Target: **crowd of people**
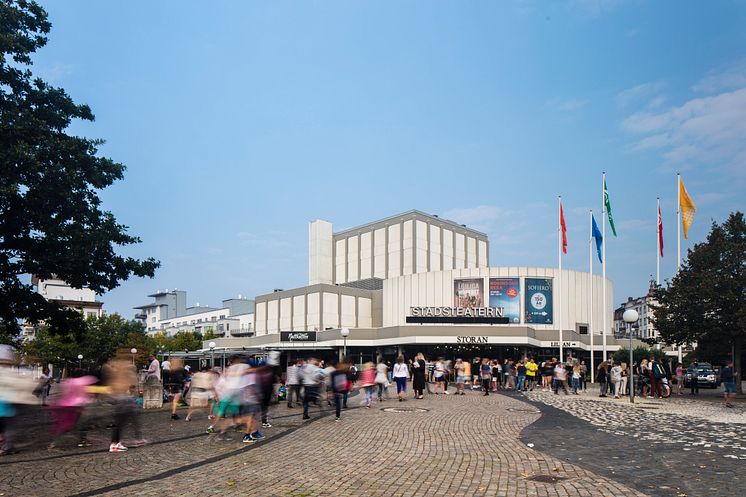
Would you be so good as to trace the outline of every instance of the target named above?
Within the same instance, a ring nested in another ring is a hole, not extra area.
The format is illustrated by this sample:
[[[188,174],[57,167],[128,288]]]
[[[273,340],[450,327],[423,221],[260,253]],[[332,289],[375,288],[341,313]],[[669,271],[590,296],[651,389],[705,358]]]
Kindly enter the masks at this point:
[[[485,396],[501,390],[518,392],[540,390],[557,394],[576,395],[588,389],[589,371],[585,361],[571,358],[563,362],[553,358],[537,362],[532,356],[513,359],[480,358],[448,360],[438,357],[428,361],[421,352],[408,360],[402,354],[391,364],[383,358],[355,366],[346,359],[328,362],[315,358],[297,359],[282,373],[277,362],[239,355],[232,356],[223,368],[203,367],[199,372],[177,359],[160,361],[152,354],[140,382],[129,351],[121,350],[95,374],[77,369],[60,383],[60,392],[50,400],[49,389],[54,381],[46,368],[32,389],[10,373],[11,357],[5,348],[0,355],[0,455],[13,451],[12,419],[15,414],[14,405],[37,403],[47,405],[52,419],[49,448],[55,449],[63,436],[75,434],[80,448],[88,446],[86,409],[95,404],[111,406],[109,452],[128,451],[122,440],[124,430],[131,430],[129,447],[149,443],[143,436],[138,414],[145,400],[142,390],[152,387],[160,406],[160,396],[169,403],[171,420],[180,420],[177,408],[187,406],[185,421],[193,421],[197,413],[207,414],[207,432],[216,434],[219,441],[230,441],[238,430],[244,443],[253,443],[266,437],[261,431],[272,426],[268,417],[270,404],[275,400],[286,403],[289,410],[301,405],[303,420],[310,419],[312,406],[334,406],[335,421],[340,421],[352,391],[360,391],[360,405],[368,409],[376,402],[395,399],[401,402],[423,399],[425,392],[435,395],[465,395],[466,390],[478,390]],[[666,397],[671,390],[671,380],[675,377],[676,393],[682,395],[685,371],[680,363],[676,367],[651,357],[630,368],[623,362],[603,361],[595,370],[600,397],[626,395],[631,383],[643,397]],[[725,405],[732,406],[736,376],[731,363],[721,371],[726,386]],[[396,396],[388,394],[395,384]]]

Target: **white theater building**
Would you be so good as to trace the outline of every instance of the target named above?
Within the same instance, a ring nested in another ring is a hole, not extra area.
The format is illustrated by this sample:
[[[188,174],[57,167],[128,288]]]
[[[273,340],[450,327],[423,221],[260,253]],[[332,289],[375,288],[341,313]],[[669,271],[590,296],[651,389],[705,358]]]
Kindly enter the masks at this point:
[[[254,336],[245,338],[227,338],[215,340],[216,347],[237,350],[244,348],[287,351],[286,358],[313,355],[334,357],[344,346],[355,360],[370,360],[379,355],[391,357],[403,352],[408,358],[418,352],[450,358],[482,356],[508,358],[528,353],[540,358],[558,355],[560,343],[560,314],[564,354],[589,359],[592,333],[596,360],[601,360],[604,348],[610,355],[626,342],[617,342],[613,333],[613,285],[599,277],[576,271],[553,268],[491,266],[489,240],[485,234],[454,222],[415,210],[335,233],[330,222],[319,220],[309,223],[309,286],[255,296]],[[606,285],[606,313],[602,307],[602,285]],[[345,327],[350,335],[344,340],[341,331]]]

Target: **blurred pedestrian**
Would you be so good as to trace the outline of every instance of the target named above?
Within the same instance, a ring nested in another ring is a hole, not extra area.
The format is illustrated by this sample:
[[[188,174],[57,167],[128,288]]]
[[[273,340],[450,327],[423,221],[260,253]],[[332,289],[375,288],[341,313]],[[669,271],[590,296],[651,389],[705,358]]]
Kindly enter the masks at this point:
[[[146,442],[142,437],[134,399],[132,395],[132,387],[137,385],[137,381],[135,369],[131,362],[128,350],[120,349],[116,354],[104,367],[103,372],[105,383],[110,389],[109,400],[114,408],[114,423],[109,452],[123,452],[129,449],[122,442],[122,431],[126,425],[131,424],[136,438],[134,445],[140,445]]]
[[[377,386],[378,392],[378,401],[381,402],[386,398],[388,398],[387,392],[388,382],[388,372],[389,368],[386,363],[383,357],[379,357],[378,363],[376,367],[376,374],[375,381]]]
[[[301,370],[303,366],[303,360],[299,358],[292,364],[288,367],[286,376],[287,396],[287,404],[288,408],[293,408],[293,400],[295,397],[295,403],[302,404],[301,395]]]

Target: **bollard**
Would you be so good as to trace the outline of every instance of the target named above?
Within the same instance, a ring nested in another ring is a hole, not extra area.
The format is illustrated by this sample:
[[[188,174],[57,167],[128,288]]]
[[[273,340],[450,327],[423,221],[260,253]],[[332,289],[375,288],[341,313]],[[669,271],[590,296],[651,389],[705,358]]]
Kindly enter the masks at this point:
[[[160,409],[163,405],[163,387],[161,382],[156,379],[150,379],[145,382],[143,393],[143,409]]]

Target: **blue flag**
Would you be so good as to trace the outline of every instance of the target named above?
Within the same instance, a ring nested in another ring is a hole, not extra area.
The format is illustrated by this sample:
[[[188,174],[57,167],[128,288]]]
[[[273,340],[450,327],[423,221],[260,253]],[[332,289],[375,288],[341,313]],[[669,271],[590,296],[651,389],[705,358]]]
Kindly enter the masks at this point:
[[[596,244],[598,257],[600,262],[602,262],[602,253],[601,249],[602,247],[603,237],[596,223],[594,216],[592,214],[592,235],[595,240]]]

